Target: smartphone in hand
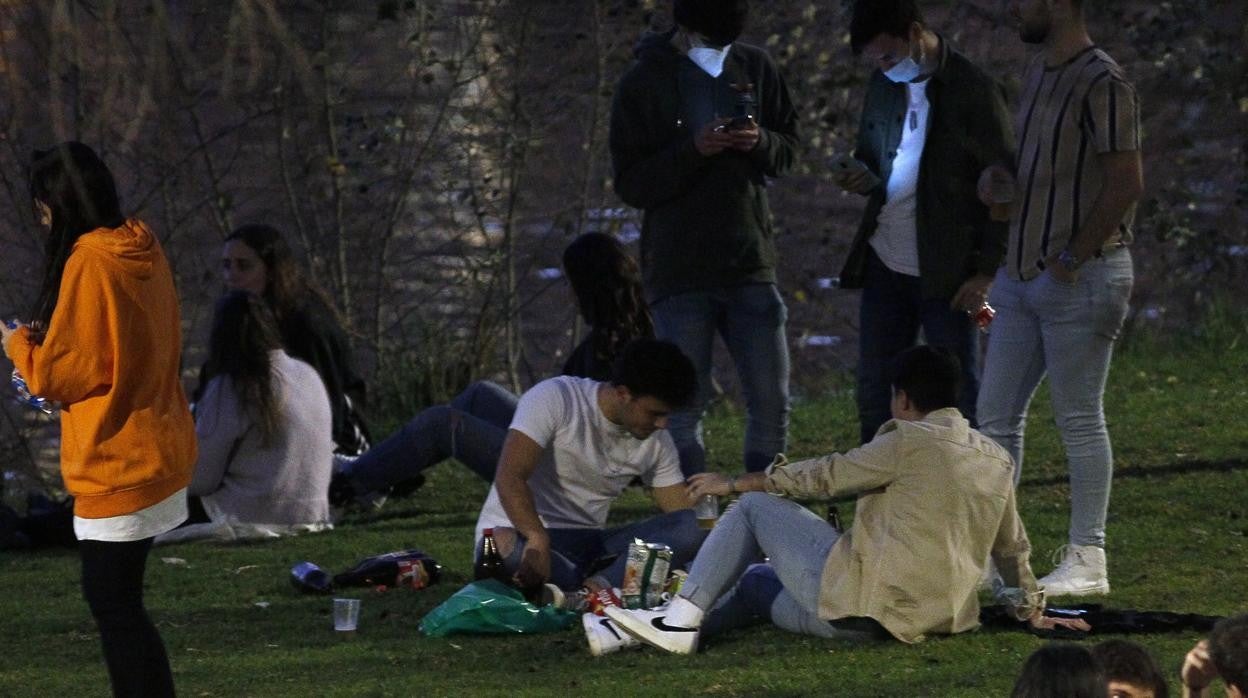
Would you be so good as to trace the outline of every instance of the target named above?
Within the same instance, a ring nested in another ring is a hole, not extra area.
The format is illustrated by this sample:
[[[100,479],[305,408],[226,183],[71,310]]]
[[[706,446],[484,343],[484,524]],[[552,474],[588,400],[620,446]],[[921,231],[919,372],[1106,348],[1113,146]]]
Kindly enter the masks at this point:
[[[864,191],[868,191],[876,187],[881,181],[879,177],[868,168],[865,164],[848,154],[844,154],[833,157],[829,162],[829,166],[834,176],[839,178],[854,175],[863,175],[867,177]]]

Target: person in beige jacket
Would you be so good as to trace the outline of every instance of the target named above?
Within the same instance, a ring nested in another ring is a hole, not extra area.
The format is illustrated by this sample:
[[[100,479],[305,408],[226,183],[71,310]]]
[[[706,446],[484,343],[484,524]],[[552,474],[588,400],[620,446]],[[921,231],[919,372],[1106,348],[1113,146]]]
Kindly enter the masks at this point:
[[[902,353],[894,364],[892,415],[868,444],[847,452],[791,463],[780,457],[764,472],[733,477],[713,472],[691,477],[689,496],[743,494],[718,522],[701,549],[680,592],[667,608],[654,611],[607,608],[607,615],[632,637],[675,653],[695,652],[699,636],[765,619],[791,632],[855,640],[895,638],[906,643],[920,642],[928,633],[951,634],[974,629],[978,624],[977,588],[990,555],[1011,593],[1003,594],[1019,620],[1038,628],[1067,627],[1087,631],[1087,623],[1043,617],[1044,597],[1029,566],[1030,545],[1015,505],[1012,459],[1003,448],[970,427],[956,408],[960,368],[956,358],[947,351],[922,345]],[[842,534],[817,515],[783,496],[833,499],[857,495],[854,526]]]

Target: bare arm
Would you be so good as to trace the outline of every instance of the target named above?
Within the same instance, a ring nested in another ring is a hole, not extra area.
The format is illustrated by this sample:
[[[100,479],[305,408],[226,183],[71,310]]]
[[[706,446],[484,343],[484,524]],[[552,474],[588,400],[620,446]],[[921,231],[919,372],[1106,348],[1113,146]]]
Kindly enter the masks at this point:
[[[1083,225],[1076,232],[1066,247],[1077,261],[1083,262],[1091,258],[1117,231],[1127,210],[1139,199],[1143,192],[1143,173],[1139,151],[1105,152],[1096,156],[1101,167],[1103,175],[1100,192]],[[1046,260],[1046,267],[1060,280],[1071,282],[1076,275],[1066,271],[1062,265],[1055,263],[1060,251]]]
[[[1142,164],[1139,151],[1106,152],[1096,156],[1103,174],[1101,190],[1085,222],[1070,241],[1069,247],[1078,260],[1086,260],[1101,248],[1105,242],[1116,233],[1128,208],[1142,196],[1144,188]]]
[[[653,499],[660,510],[667,513],[692,507],[692,500],[686,496],[686,487],[683,483],[669,486],[653,488],[651,492]]]
[[[513,526],[527,541],[520,569],[516,573],[517,581],[525,588],[543,583],[550,575],[550,543],[549,536],[537,513],[528,481],[539,463],[544,451],[543,447],[526,435],[514,429],[509,431],[503,445],[495,477],[495,483],[502,506]]]

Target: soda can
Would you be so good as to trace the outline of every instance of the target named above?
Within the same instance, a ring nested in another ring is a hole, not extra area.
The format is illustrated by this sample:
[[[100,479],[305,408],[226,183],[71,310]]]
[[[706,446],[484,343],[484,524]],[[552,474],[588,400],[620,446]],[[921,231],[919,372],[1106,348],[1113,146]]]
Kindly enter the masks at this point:
[[[675,569],[669,573],[664,589],[664,594],[668,599],[673,598],[679,593],[689,574],[685,570]]]
[[[981,332],[987,332],[995,316],[995,310],[985,301],[977,311],[970,313],[974,322]]]
[[[672,551],[669,546],[662,544],[647,544],[647,549],[650,553],[645,576],[646,583],[645,602],[645,608],[651,608],[660,605],[671,565]]]
[[[634,539],[629,545],[626,555],[626,564],[623,581],[621,587],[621,595],[625,608],[632,609],[643,608],[645,603],[646,589],[646,576],[652,552],[641,539]]]

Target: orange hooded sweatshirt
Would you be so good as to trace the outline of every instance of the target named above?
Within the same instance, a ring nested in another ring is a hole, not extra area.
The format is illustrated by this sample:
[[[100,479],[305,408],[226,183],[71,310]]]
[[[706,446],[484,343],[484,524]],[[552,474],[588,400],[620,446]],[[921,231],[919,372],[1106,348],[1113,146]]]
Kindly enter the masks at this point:
[[[100,228],[80,236],[65,265],[58,298],[43,344],[32,343],[24,327],[11,335],[6,350],[33,393],[61,403],[61,469],[67,490],[75,497],[75,515],[85,518],[104,518],[132,513],[159,502],[188,485],[196,458],[194,425],[180,381],[181,331],[179,305],[170,268],[158,240],[141,221],[132,219],[116,229]]]

